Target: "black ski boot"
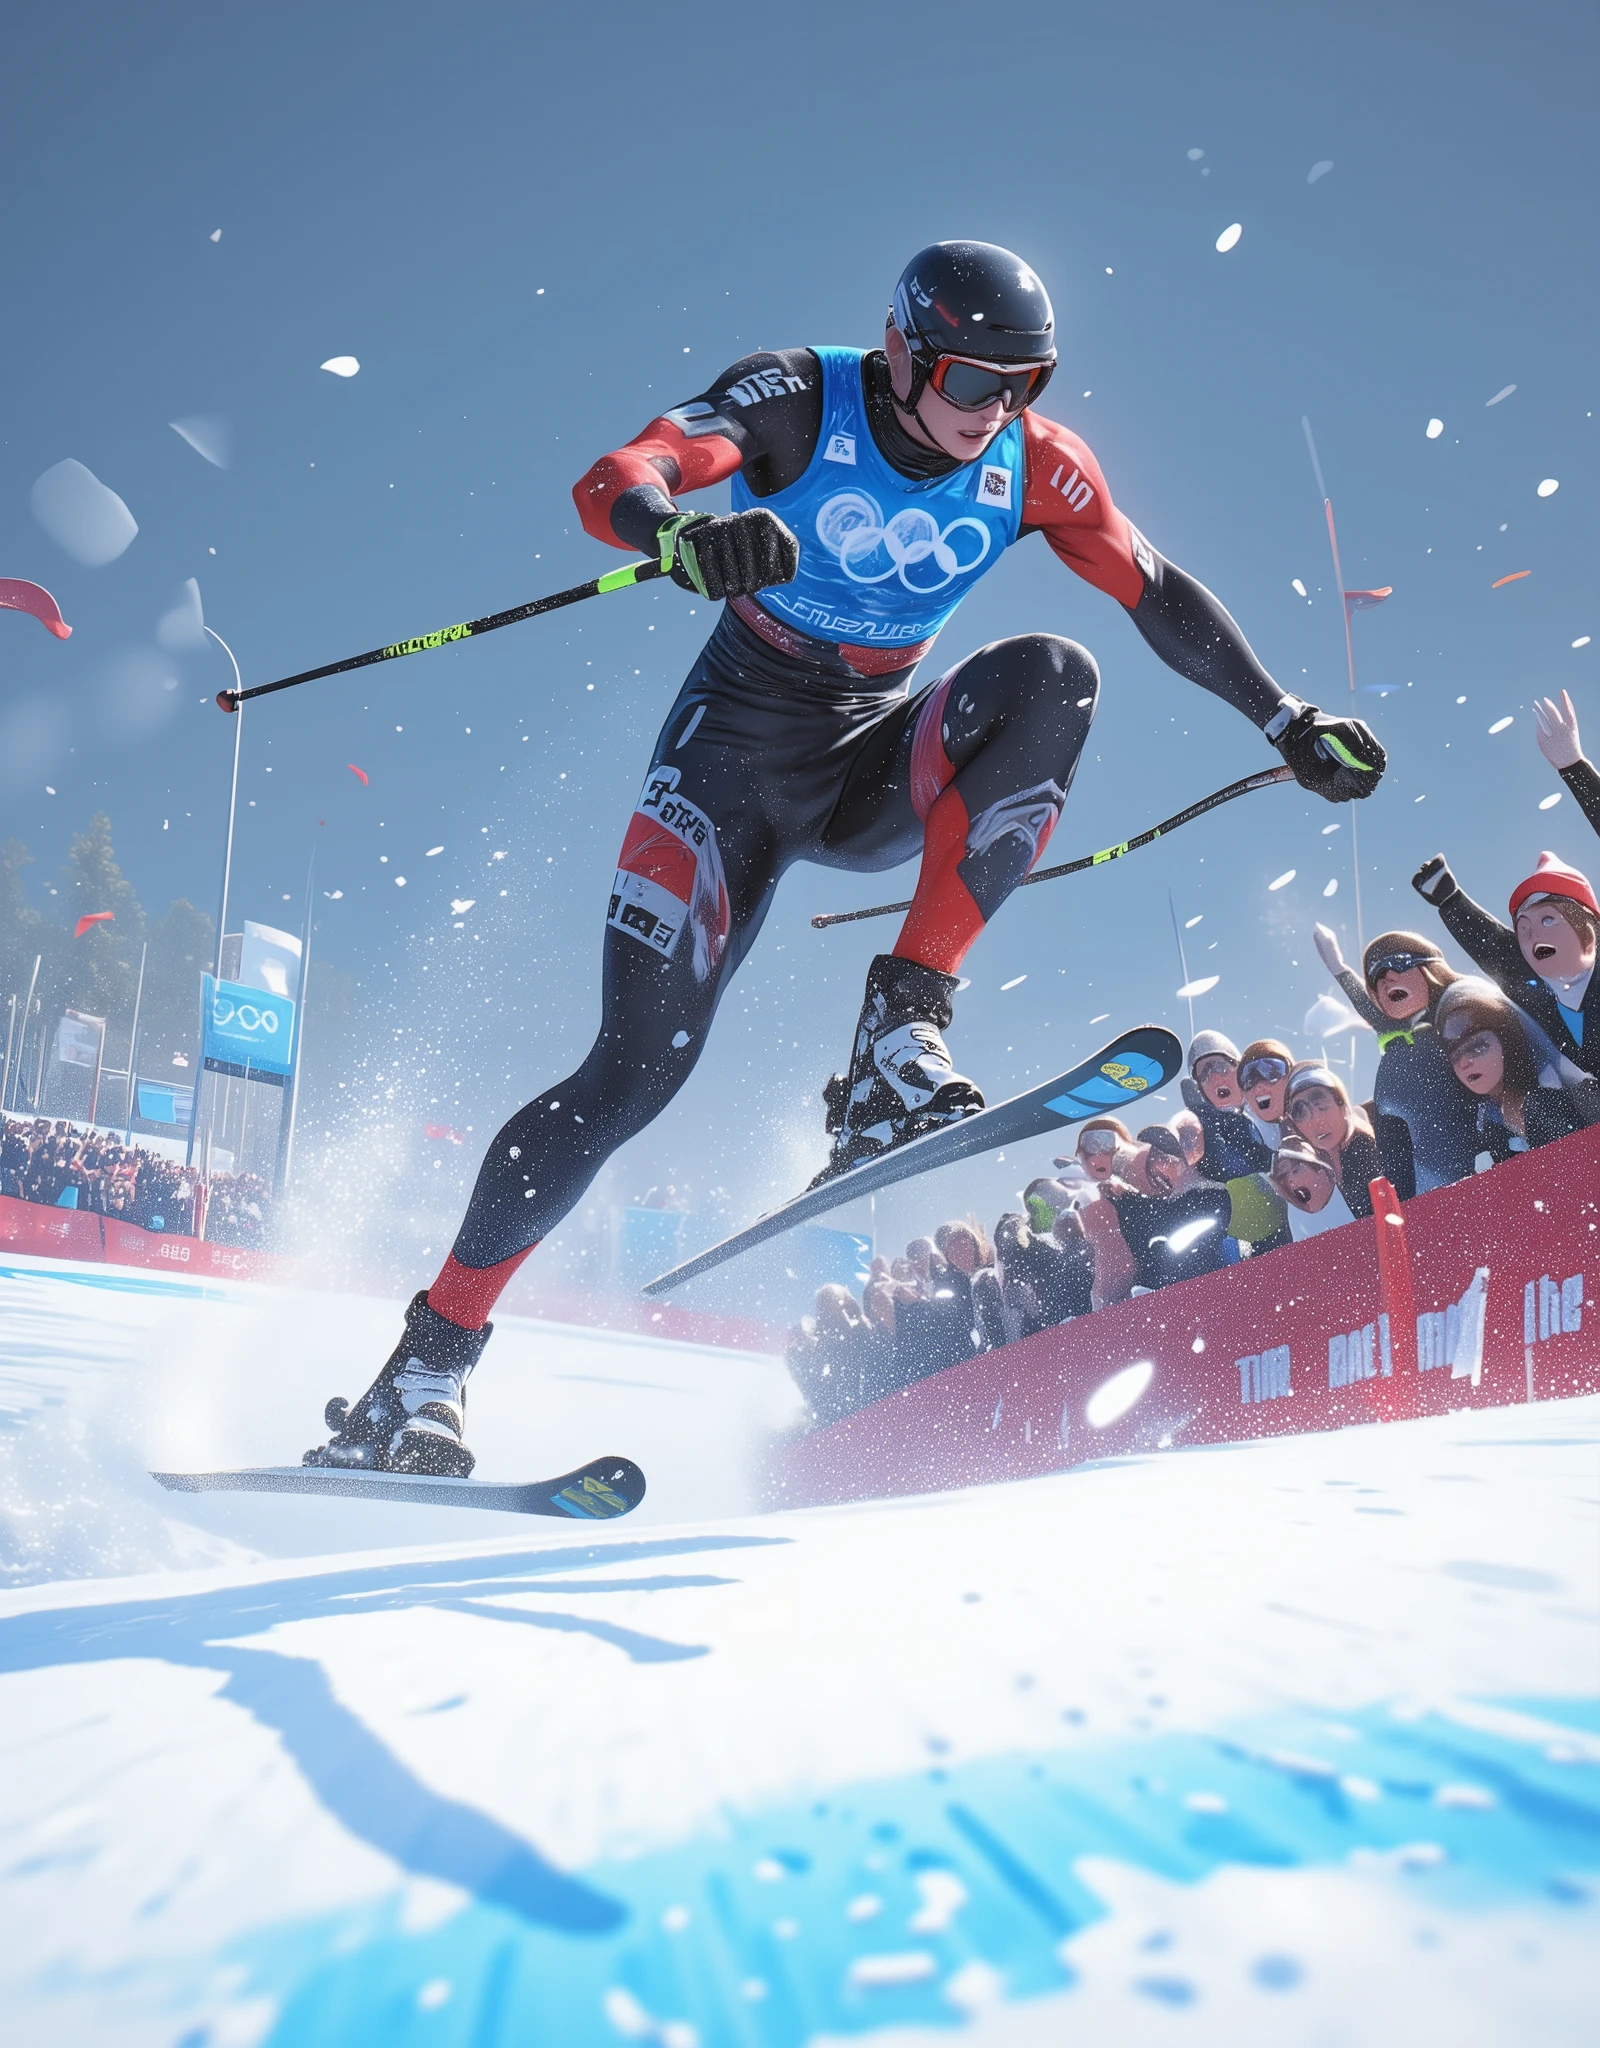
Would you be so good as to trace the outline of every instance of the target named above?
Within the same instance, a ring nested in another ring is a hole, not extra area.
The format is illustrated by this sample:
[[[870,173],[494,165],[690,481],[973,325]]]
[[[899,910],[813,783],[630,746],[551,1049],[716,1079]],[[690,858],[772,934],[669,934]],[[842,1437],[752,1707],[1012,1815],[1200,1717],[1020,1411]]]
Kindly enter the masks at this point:
[[[985,1101],[977,1086],[956,1072],[941,1034],[952,1022],[951,998],[958,978],[909,960],[881,954],[871,964],[848,1074],[834,1074],[823,1089],[832,1152],[814,1187],[891,1148],[984,1109]]]
[[[492,1332],[492,1323],[470,1332],[430,1309],[425,1289],[414,1297],[406,1312],[404,1335],[374,1382],[353,1406],[340,1396],[329,1401],[324,1416],[334,1434],[329,1443],[305,1452],[305,1465],[467,1478],[476,1460],[463,1441],[465,1385]]]

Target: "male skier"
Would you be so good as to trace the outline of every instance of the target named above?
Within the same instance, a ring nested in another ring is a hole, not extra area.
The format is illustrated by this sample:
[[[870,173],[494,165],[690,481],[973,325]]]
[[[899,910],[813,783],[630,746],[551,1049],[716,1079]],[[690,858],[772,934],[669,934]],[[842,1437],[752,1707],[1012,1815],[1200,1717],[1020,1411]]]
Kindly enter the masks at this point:
[[[1370,794],[1384,769],[1384,750],[1361,720],[1331,718],[1280,689],[1216,598],[1159,554],[1114,506],[1094,456],[1076,434],[1033,410],[1056,364],[1052,309],[1044,287],[1022,259],[988,243],[940,242],[915,255],[896,285],[882,352],[819,346],[752,354],[591,468],[573,492],[585,529],[598,540],[658,557],[680,585],[726,606],[667,718],[623,843],[606,922],[601,1030],[580,1068],[515,1114],[490,1144],[456,1243],[436,1281],[412,1300],[400,1344],[359,1401],[328,1404],[333,1439],[307,1462],[466,1477],[475,1462],[463,1439],[464,1385],[488,1338],[491,1307],[529,1251],[573,1208],[607,1157],[664,1109],[696,1065],[719,1001],[756,937],[780,875],[795,861],[877,871],[922,854],[914,899],[893,951],[873,959],[847,1073],[826,1086],[831,1174],[984,1106],[978,1087],[956,1071],[944,1041],[961,962],[979,933],[1042,853],[1063,807],[1095,710],[1100,675],[1092,655],[1071,640],[1038,632],[990,643],[919,689],[912,674],[960,600],[1011,544],[1037,531],[1069,569],[1118,601],[1165,664],[1235,707],[1277,747],[1302,785],[1337,803]],[[678,497],[732,477],[732,514],[682,513]]]

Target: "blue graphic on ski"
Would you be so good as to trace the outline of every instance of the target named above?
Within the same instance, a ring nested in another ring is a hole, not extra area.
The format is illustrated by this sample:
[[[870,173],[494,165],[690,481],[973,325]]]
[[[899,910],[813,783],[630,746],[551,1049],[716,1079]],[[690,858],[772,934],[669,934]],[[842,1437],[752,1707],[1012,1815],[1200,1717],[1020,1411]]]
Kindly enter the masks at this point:
[[[444,1505],[569,1519],[579,1522],[604,1521],[627,1514],[641,1502],[647,1487],[642,1469],[626,1458],[610,1455],[552,1479],[510,1483],[304,1466],[254,1468],[204,1473],[155,1472],[150,1475],[166,1489],[178,1492],[241,1491],[358,1497],[391,1502]]]
[[[1021,1095],[878,1156],[801,1195],[737,1233],[644,1285],[643,1294],[659,1296],[816,1216],[924,1172],[1052,1132],[1096,1115],[1137,1112],[1140,1099],[1162,1087],[1182,1068],[1182,1051],[1178,1039],[1165,1028],[1146,1025],[1131,1029],[1065,1073]]]

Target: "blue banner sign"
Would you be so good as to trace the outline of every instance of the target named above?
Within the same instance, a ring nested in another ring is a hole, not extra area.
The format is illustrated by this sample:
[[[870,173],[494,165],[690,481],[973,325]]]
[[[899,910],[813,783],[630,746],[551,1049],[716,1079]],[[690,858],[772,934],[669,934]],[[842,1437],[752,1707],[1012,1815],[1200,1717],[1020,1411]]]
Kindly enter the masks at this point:
[[[206,1068],[214,1072],[259,1078],[281,1084],[292,1073],[295,1035],[295,1003],[287,997],[206,975],[202,977],[203,1054]]]
[[[180,1129],[186,1128],[190,1121],[193,1090],[189,1087],[163,1081],[150,1081],[141,1076],[137,1079],[135,1091],[135,1116],[138,1121]]]

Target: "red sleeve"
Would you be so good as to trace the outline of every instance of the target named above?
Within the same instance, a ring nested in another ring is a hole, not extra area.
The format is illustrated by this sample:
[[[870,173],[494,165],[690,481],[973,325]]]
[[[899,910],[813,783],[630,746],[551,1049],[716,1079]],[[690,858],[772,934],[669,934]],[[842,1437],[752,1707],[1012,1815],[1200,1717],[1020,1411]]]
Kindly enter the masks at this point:
[[[600,457],[574,488],[573,496],[582,524],[591,537],[614,546],[627,547],[611,529],[611,506],[624,491],[647,484],[674,497],[681,493],[706,488],[732,475],[740,466],[740,450],[723,434],[707,433],[691,439],[667,418],[658,417],[621,449]]]
[[[1061,424],[1030,411],[1024,414],[1025,492],[1022,527],[1042,531],[1055,554],[1078,575],[1131,610],[1138,605],[1145,589],[1145,578],[1136,558],[1133,529],[1112,501],[1099,465],[1085,443]]]

